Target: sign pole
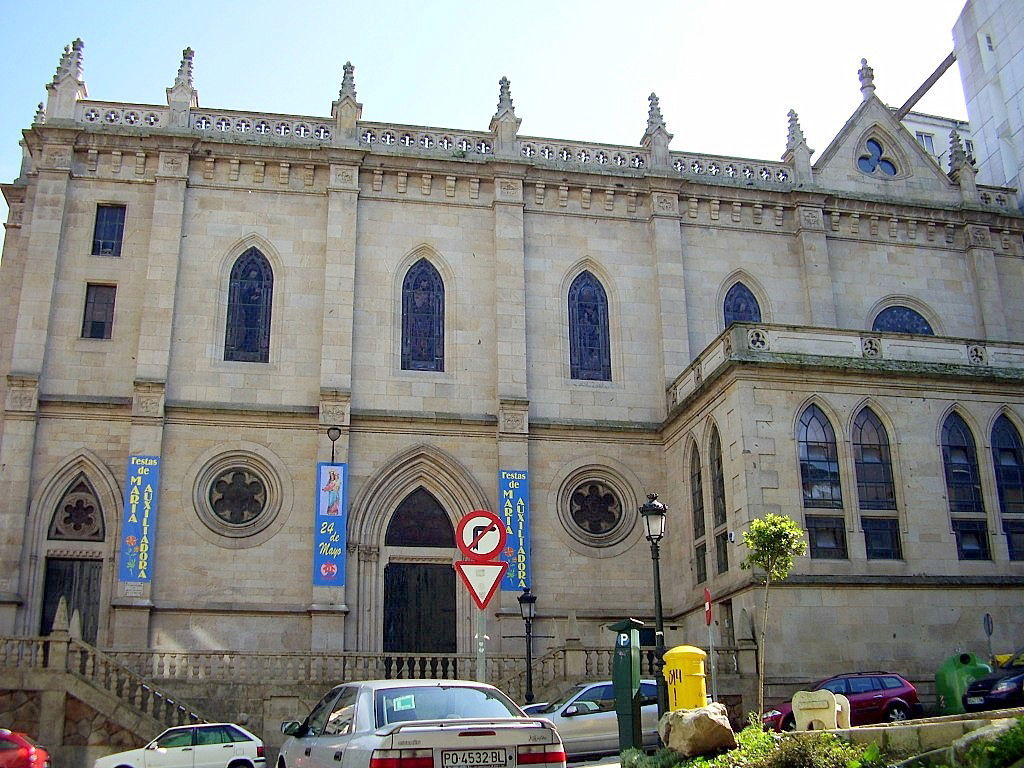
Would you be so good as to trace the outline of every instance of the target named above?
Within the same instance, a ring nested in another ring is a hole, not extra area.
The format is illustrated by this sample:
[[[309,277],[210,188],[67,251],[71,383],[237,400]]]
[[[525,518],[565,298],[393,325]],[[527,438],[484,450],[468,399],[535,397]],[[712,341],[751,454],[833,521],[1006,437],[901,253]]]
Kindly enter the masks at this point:
[[[713,702],[718,700],[717,687],[717,678],[716,669],[717,665],[715,655],[712,627],[712,614],[711,595],[709,590],[705,588],[704,592],[705,608],[705,615],[708,632],[709,646],[709,655],[708,660],[710,665],[711,671],[712,694],[711,698]]]
[[[477,682],[486,683],[486,660],[485,656],[486,646],[486,618],[484,609],[479,609],[478,614],[477,639],[476,668],[476,678]]]

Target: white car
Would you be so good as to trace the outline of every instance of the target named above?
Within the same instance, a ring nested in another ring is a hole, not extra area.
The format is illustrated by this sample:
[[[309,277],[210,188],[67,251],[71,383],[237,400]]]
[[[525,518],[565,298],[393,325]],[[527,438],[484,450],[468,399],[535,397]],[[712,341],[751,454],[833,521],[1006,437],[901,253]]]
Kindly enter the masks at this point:
[[[548,720],[525,717],[521,709],[496,687],[469,681],[447,680],[378,680],[345,683],[328,692],[301,723],[297,721],[282,722],[281,731],[289,736],[281,748],[276,768],[511,768],[528,763],[543,768],[565,768],[566,756],[558,733]]]
[[[530,715],[545,718],[553,722],[561,737],[568,756],[572,758],[588,757],[619,752],[618,720],[614,707],[615,703],[612,681],[577,684],[551,702],[529,705],[523,709]],[[658,743],[657,686],[655,680],[641,680],[640,685],[641,721],[642,742],[645,749],[657,748]]]
[[[143,748],[118,753],[97,759],[93,768],[265,768],[265,751],[263,741],[239,725],[227,723],[203,723],[170,728],[162,733]]]

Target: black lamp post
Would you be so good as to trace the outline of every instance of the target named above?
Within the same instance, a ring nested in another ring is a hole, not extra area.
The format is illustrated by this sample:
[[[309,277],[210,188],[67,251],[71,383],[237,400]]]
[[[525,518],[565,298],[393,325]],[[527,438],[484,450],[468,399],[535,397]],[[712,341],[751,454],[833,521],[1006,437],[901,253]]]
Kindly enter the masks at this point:
[[[532,622],[535,617],[537,596],[531,593],[528,586],[518,598],[521,614],[525,624],[526,654],[526,683],[525,700],[527,704],[533,703],[534,699],[532,672]]]
[[[659,543],[665,532],[667,507],[659,501],[657,493],[648,493],[646,502],[638,510],[644,520],[647,531],[646,539],[651,542],[651,553],[653,564],[655,607],[655,650],[656,654],[655,669],[657,685],[659,720],[668,709],[667,683],[663,675],[665,647],[659,557]]]
[[[335,463],[335,447],[336,441],[340,438],[342,431],[340,427],[332,426],[327,429],[327,435],[331,442],[331,463]]]

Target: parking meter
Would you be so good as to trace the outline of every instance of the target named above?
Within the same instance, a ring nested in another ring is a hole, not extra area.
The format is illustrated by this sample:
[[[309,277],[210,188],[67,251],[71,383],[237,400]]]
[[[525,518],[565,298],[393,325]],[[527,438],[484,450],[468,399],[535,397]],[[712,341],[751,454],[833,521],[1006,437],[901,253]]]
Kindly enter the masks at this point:
[[[636,619],[628,618],[611,625],[610,629],[616,633],[616,637],[612,667],[613,688],[618,726],[620,752],[632,747],[642,748],[640,704],[640,656],[639,629],[645,625]]]

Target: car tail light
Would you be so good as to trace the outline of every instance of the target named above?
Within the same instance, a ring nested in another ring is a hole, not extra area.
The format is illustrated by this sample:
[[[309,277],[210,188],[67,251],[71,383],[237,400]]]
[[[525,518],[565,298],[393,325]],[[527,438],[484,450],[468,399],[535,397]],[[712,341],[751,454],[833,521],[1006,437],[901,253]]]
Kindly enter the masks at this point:
[[[371,756],[369,768],[433,768],[433,755],[431,749],[403,749],[401,750],[375,750]]]
[[[262,744],[256,747],[256,754],[258,758],[265,758],[265,748]]]
[[[564,768],[566,761],[566,754],[561,744],[553,744],[549,745],[522,745],[518,747],[517,756],[517,765],[559,765]]]

